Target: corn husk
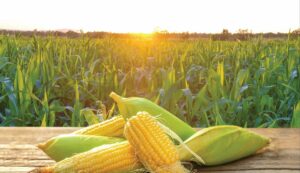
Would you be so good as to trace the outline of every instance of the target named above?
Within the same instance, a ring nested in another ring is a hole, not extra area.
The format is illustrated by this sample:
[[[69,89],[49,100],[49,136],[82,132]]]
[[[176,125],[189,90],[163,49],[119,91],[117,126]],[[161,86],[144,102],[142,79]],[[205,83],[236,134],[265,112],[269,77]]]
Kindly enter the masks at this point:
[[[124,141],[124,139],[122,138],[110,137],[102,136],[86,135],[69,134],[65,135],[61,135],[54,137],[43,143],[37,145],[37,147],[44,151],[50,158],[56,161],[59,161],[72,156],[76,154],[84,152],[96,147],[107,144],[111,144]]]
[[[195,133],[196,133],[195,129],[194,129],[186,123],[168,111],[147,99],[138,97],[133,97],[125,98],[120,96],[113,92],[110,95],[117,104],[121,115],[123,115],[125,119],[127,119],[137,114],[137,112],[141,112],[144,111],[156,117],[158,121],[166,126],[176,133],[182,140],[184,140],[188,138]]]
[[[270,139],[246,129],[241,128],[237,126],[216,126],[214,127],[210,127],[199,131],[184,142],[179,148],[180,157],[182,161],[191,161],[200,162],[193,156],[194,155],[185,148],[187,147],[200,156],[204,160],[205,164],[210,166],[223,164],[237,160],[254,154],[259,150],[265,147],[270,143]]]

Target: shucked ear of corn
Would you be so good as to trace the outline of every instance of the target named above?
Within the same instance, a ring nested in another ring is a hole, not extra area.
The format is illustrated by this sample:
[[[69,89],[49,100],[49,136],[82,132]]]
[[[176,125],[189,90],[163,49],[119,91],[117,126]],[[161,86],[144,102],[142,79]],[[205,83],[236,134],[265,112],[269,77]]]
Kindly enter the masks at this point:
[[[186,123],[181,120],[180,119],[163,108],[152,102],[151,101],[144,98],[135,97],[125,98],[122,97],[113,92],[110,95],[117,104],[120,112],[125,118],[129,118],[137,114],[137,112],[144,111],[145,111],[154,116],[157,116],[157,120],[169,128],[173,131],[180,137],[184,140],[188,138],[196,132],[193,128]]]
[[[251,155],[255,153],[262,148],[269,144],[270,139],[245,129],[235,126],[216,126],[203,129],[204,130],[199,131],[184,142],[184,144],[201,157],[205,161],[205,165],[218,165],[230,162]],[[197,161],[192,155],[183,145],[179,146],[180,159],[186,161]]]
[[[135,154],[135,151],[127,141],[119,143],[100,146],[86,152],[81,153],[65,159],[49,167],[39,168],[35,170],[31,171],[31,173],[122,173],[127,172],[141,168],[142,166]]]
[[[181,164],[179,158],[179,154],[176,147],[171,140],[163,131],[160,127],[155,119],[146,112],[140,112],[135,116],[131,117],[125,125],[124,134],[127,139],[134,149],[138,157],[145,167],[149,170],[154,173],[181,173],[186,172],[184,168]]]
[[[123,135],[123,131],[125,123],[125,121],[123,117],[121,116],[117,116],[110,119],[97,124],[92,125],[82,129],[73,132],[74,134],[91,135],[105,136],[116,137],[122,137]]]
[[[51,158],[56,161],[59,161],[71,156],[75,154],[84,152],[96,147],[106,144],[110,144],[123,141],[125,140],[123,138],[109,137],[102,136],[86,135],[69,134],[67,135],[60,135],[56,137],[54,137],[43,143],[36,145],[42,150]]]

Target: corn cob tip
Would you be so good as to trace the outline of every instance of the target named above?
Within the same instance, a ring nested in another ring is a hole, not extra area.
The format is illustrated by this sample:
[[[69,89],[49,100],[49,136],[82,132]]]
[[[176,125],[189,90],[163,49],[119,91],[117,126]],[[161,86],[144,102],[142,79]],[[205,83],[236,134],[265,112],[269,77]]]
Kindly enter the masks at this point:
[[[46,143],[40,143],[35,146],[42,150],[44,150],[46,147]]]
[[[29,172],[30,173],[53,173],[53,167],[43,167],[41,168],[37,168]]]
[[[121,100],[123,98],[114,92],[111,92],[109,96],[116,102],[119,103]]]
[[[267,144],[271,144],[272,140],[272,139],[268,137],[267,139],[267,141],[268,139]]]
[[[269,144],[271,144],[272,140],[273,139],[269,138],[268,143]]]
[[[37,144],[36,147],[38,147],[40,149],[44,151],[50,146],[54,143],[54,140],[52,140],[53,138],[50,139],[44,142]]]

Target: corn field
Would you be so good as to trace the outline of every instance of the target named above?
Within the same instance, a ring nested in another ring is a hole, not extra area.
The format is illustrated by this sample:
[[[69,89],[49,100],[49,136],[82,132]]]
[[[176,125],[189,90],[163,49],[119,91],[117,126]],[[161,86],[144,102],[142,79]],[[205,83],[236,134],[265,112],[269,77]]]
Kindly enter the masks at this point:
[[[246,41],[213,41],[208,39],[186,40],[169,40],[144,38],[128,39],[121,39],[108,37],[101,39],[90,38],[83,36],[79,38],[71,38],[50,36],[46,37],[27,37],[16,35],[0,35],[0,126],[84,126],[95,121],[101,121],[113,115],[117,115],[119,111],[108,94],[112,91],[127,97],[136,96],[148,98],[195,127],[206,127],[216,125],[231,124],[246,127],[298,127],[300,119],[300,39],[265,39],[260,37]]]

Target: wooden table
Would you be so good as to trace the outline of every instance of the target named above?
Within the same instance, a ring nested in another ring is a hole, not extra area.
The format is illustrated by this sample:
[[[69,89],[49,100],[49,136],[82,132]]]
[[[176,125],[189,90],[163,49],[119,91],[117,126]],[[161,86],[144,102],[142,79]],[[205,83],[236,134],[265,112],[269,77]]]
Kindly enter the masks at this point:
[[[205,172],[210,173],[214,172],[223,173],[236,173],[241,172],[246,173],[250,173],[254,172],[259,173],[265,173],[270,172],[281,173],[286,172],[293,173],[300,172],[300,129],[250,129],[254,131],[272,138],[272,144],[265,149],[262,153],[225,165],[214,167],[202,167],[192,172]],[[0,173],[22,173],[27,172],[37,167],[53,164],[54,162],[34,145],[44,141],[51,137],[61,134],[69,133],[79,128],[45,128],[19,127],[15,128],[3,127],[0,130]]]

